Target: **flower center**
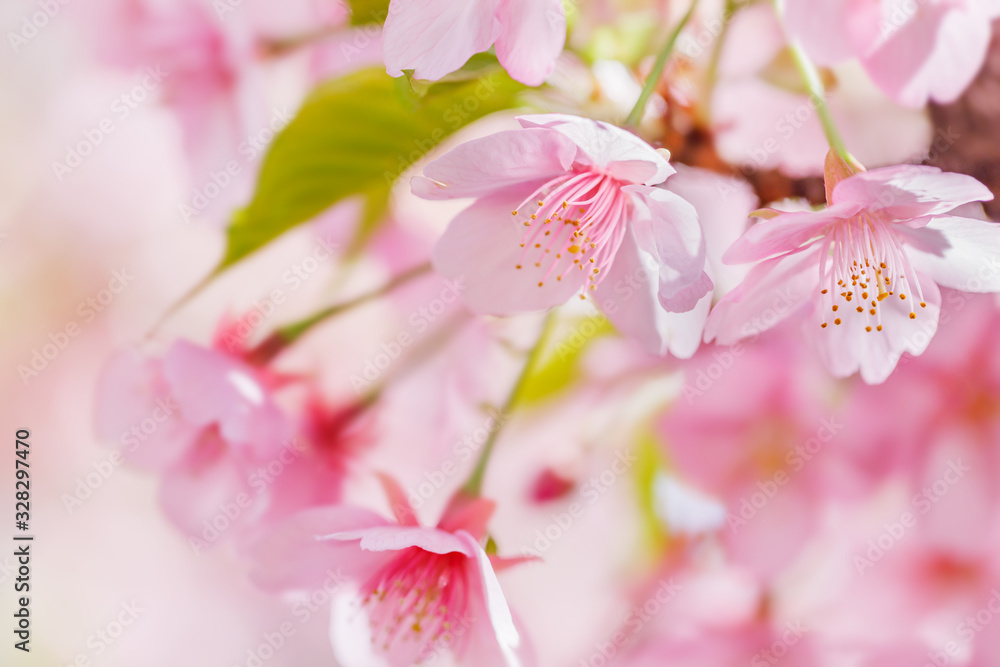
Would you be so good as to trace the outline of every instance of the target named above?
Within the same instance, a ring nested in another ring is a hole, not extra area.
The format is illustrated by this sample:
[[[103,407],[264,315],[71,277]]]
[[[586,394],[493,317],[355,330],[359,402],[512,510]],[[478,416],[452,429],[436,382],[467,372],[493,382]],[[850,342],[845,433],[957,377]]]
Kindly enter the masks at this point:
[[[821,303],[833,313],[833,324],[839,326],[846,318],[854,318],[852,324],[865,327],[866,332],[883,332],[882,310],[880,306],[887,298],[894,297],[906,302],[909,294],[916,294],[921,308],[926,308],[919,282],[898,239],[884,222],[863,213],[859,216],[837,223],[827,233],[821,254],[820,273]],[[910,299],[910,319],[917,319],[914,300]],[[820,327],[827,328],[826,315]]]
[[[512,214],[519,224],[526,228],[520,245],[524,249],[516,269],[538,270],[538,286],[542,287],[552,277],[561,282],[574,270],[586,272],[584,286],[594,290],[602,278],[601,272],[610,265],[626,231],[624,222],[631,203],[616,180],[605,174],[590,171],[561,175],[538,188]]]
[[[420,646],[420,655],[432,654],[435,644],[440,641],[450,646],[461,632],[462,616],[467,606],[469,584],[464,567],[466,557],[462,554],[435,554],[416,547],[410,547],[373,576],[362,588],[363,603],[369,610],[373,642],[386,651],[395,641],[416,641]]]

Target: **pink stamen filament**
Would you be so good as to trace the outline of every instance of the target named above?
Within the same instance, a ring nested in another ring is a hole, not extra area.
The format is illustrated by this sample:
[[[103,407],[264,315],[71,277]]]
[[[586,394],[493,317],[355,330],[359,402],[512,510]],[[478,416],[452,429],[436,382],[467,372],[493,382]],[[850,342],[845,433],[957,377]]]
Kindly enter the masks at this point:
[[[413,640],[421,644],[421,652],[428,651],[440,640],[451,643],[452,633],[467,605],[469,587],[464,566],[466,558],[463,554],[436,554],[412,547],[405,550],[363,586],[364,604],[369,607],[373,643],[386,650],[395,642]]]
[[[513,212],[518,224],[529,228],[523,235],[521,245],[523,249],[517,268],[521,269],[530,263],[537,267],[547,264],[539,282],[540,287],[557,272],[560,281],[574,269],[585,270],[588,266],[587,278],[593,290],[603,277],[600,272],[609,266],[625,235],[625,219],[629,211],[629,199],[621,190],[621,185],[607,175],[590,170],[578,173],[563,175],[546,183],[535,191]],[[543,247],[541,238],[550,237]],[[536,259],[531,262],[533,252]]]
[[[919,300],[921,307],[926,307],[920,285],[901,244],[886,223],[865,213],[857,217],[840,221],[828,229],[825,239],[821,242],[820,275],[821,302],[824,314],[828,310],[835,314],[834,324],[839,325],[853,313],[862,316],[861,323],[869,331],[882,331],[882,312],[879,306],[886,298],[897,295],[903,301],[915,290],[916,299],[910,299],[910,319],[916,319],[915,301]],[[828,325],[825,315],[821,326],[825,329]]]

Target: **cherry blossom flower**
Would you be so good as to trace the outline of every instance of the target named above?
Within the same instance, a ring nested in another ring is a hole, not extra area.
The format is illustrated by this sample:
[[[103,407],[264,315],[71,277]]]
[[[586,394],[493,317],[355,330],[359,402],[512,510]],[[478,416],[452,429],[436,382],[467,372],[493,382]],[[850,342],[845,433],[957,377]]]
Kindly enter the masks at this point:
[[[885,93],[901,104],[912,107],[922,107],[930,100],[945,104],[956,100],[972,81],[984,63],[991,37],[991,20],[1000,16],[1000,5],[993,0],[909,0],[846,2],[842,0],[787,0],[787,22],[790,30],[820,64],[833,64],[852,57],[858,57],[870,76]]]
[[[857,372],[870,384],[884,383],[905,351],[916,357],[923,353],[936,330],[941,301],[938,285],[970,292],[1000,292],[1000,273],[995,267],[1000,251],[1000,226],[951,214],[959,205],[993,198],[987,188],[971,177],[924,166],[900,165],[856,173],[831,151],[826,172],[828,206],[820,211],[790,212],[763,210],[756,215],[765,219],[754,226],[728,250],[723,260],[732,263],[759,262],[739,287],[727,294],[710,314],[706,327],[706,340],[727,344],[760,333],[808,305],[812,316],[807,330],[832,374],[842,378]]]
[[[268,590],[289,590],[316,586],[330,572],[336,572],[343,581],[332,597],[331,636],[335,658],[343,667],[410,666],[449,652],[464,664],[505,667],[534,664],[530,646],[516,625],[494,572],[524,559],[506,560],[487,555],[480,543],[486,536],[486,525],[494,510],[494,502],[459,494],[452,500],[436,527],[420,527],[403,490],[391,477],[380,475],[395,517],[395,523],[358,506],[341,505],[307,510],[266,535],[250,547],[256,561],[255,581]]]
[[[522,129],[505,131],[461,145],[425,167],[425,175],[412,180],[413,193],[428,199],[478,198],[447,229],[434,251],[435,268],[446,277],[466,279],[463,301],[476,313],[506,315],[561,305],[577,292],[592,293],[597,304],[622,331],[644,342],[650,351],[663,355],[683,324],[661,315],[691,312],[714,285],[705,271],[706,249],[696,210],[678,195],[656,186],[676,172],[664,156],[633,135],[606,123],[571,116],[553,114],[519,117]],[[650,285],[649,274],[654,274],[656,286]]]
[[[168,517],[187,534],[203,536],[226,507],[237,507],[247,515],[259,513],[248,508],[249,500],[257,497],[253,475],[257,467],[274,461],[293,462],[299,453],[293,448],[291,423],[273,401],[266,375],[240,359],[217,349],[205,348],[182,340],[173,344],[162,359],[144,357],[128,349],[113,357],[103,372],[98,395],[98,432],[107,440],[120,442],[127,461],[162,474],[161,503]]]
[[[383,42],[384,56],[388,74],[401,77],[403,70],[413,70],[417,79],[437,80],[461,68],[471,56],[486,51],[495,44],[498,60],[513,78],[531,86],[541,85],[552,71],[565,43],[566,33],[565,13],[561,0],[392,0],[384,27]]]

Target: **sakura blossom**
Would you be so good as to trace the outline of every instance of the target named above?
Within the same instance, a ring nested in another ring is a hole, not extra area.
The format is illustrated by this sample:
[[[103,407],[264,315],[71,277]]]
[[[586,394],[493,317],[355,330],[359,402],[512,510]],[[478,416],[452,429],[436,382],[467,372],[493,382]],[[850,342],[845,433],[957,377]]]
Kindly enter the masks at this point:
[[[969,0],[961,2],[919,1],[867,2],[851,3],[832,1],[787,0],[789,26],[821,64],[830,64],[850,58],[858,58],[877,85],[889,96],[904,106],[921,108],[930,100],[941,103],[953,102],[967,88],[985,62],[990,42],[990,22],[1000,16],[1000,7],[990,0]]]
[[[384,31],[384,57],[388,73],[392,76],[401,76],[404,70],[413,70],[414,78],[437,80],[461,68],[471,56],[486,51],[495,45],[497,58],[514,79],[531,86],[541,85],[554,69],[556,60],[562,51],[566,36],[566,18],[561,0],[476,0],[467,4],[450,0],[393,0],[389,5]]]
[[[519,634],[494,569],[518,563],[488,556],[481,545],[494,504],[489,501],[457,495],[435,527],[420,527],[401,487],[389,476],[380,477],[393,508],[394,522],[366,510],[344,505],[320,508],[299,516],[253,548],[258,553],[257,576],[266,587],[316,585],[323,576],[308,576],[334,568],[348,580],[333,596],[330,632],[337,661],[344,665],[409,665],[435,659],[440,653],[451,653],[464,662],[508,667],[533,664],[530,646]]]
[[[577,293],[583,299],[589,292],[610,317],[634,331],[654,351],[663,353],[675,334],[666,314],[691,312],[714,284],[705,272],[705,242],[694,207],[672,192],[656,187],[676,172],[665,157],[640,140],[607,123],[556,114],[518,117],[521,127],[465,144],[433,162],[411,183],[415,194],[426,199],[478,198],[476,202],[453,221],[434,250],[435,268],[445,276],[465,278],[469,283],[463,299],[471,309],[486,314],[504,315],[559,305]],[[657,291],[644,290],[634,298],[621,299],[615,287],[631,276],[647,281],[647,271],[656,275]],[[699,326],[685,321],[675,328]]]
[[[779,299],[785,301],[782,313],[772,318],[771,325],[808,304],[811,312],[809,325],[820,329],[810,334],[832,374],[842,377],[858,372],[867,383],[884,383],[903,354],[921,355],[936,332],[941,302],[939,285],[972,292],[1000,292],[1000,283],[990,266],[1000,249],[1000,228],[989,222],[952,215],[961,205],[992,199],[992,193],[973,178],[920,166],[898,166],[853,173],[850,166],[831,153],[826,172],[827,208],[814,212],[759,211],[762,220],[731,246],[723,259],[730,262],[759,262],[739,287],[726,295],[713,312],[706,327],[706,339],[728,344],[770,327],[766,321],[757,325],[751,320]]]
[[[111,439],[122,441],[126,455],[134,454],[137,462],[164,473],[161,501],[167,514],[190,535],[199,535],[222,504],[252,490],[249,476],[254,464],[278,457],[291,443],[291,425],[271,399],[261,376],[245,364],[222,353],[180,341],[174,344],[162,360],[137,357],[133,351],[125,351],[113,360],[105,372],[99,428]],[[139,426],[151,415],[165,419],[163,425],[154,425],[149,436]]]

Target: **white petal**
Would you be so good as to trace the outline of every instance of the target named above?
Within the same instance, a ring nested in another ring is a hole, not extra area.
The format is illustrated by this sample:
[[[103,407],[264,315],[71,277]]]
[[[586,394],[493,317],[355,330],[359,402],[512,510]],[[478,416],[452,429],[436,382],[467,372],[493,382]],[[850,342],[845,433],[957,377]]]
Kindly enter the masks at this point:
[[[648,144],[636,136],[622,129],[604,122],[562,114],[522,115],[517,119],[523,127],[546,127],[559,131],[576,143],[595,165],[606,168],[611,175],[627,183],[652,185],[659,184],[676,172],[667,160]]]
[[[831,373],[838,377],[847,377],[858,372],[867,384],[881,384],[889,377],[905,352],[917,357],[924,352],[937,329],[941,300],[939,289],[927,276],[918,275],[926,307],[920,308],[917,295],[913,294],[905,301],[894,294],[879,304],[878,309],[883,330],[877,331],[875,321],[870,320],[867,310],[859,314],[853,308],[843,308],[838,314],[843,324],[837,325],[830,321],[830,313],[816,310],[803,326],[808,338],[816,342],[819,353]],[[910,319],[911,307],[915,310],[916,318]],[[819,327],[822,321],[829,323],[826,328]],[[866,331],[865,326],[872,326],[872,332]]]
[[[597,304],[616,328],[624,335],[637,341],[651,354],[664,355],[668,352],[679,358],[690,358],[698,348],[712,299],[711,294],[705,296],[694,309],[686,313],[667,313],[660,304],[658,297],[659,262],[649,253],[639,248],[633,232],[629,229],[607,274],[593,294]]]
[[[908,241],[907,253],[914,268],[942,286],[969,292],[1000,292],[1000,224],[973,219],[945,216],[933,218],[924,228],[903,231]]]
[[[711,496],[681,481],[673,476],[660,473],[655,477],[653,489],[656,513],[671,532],[691,536],[714,532],[725,524],[726,508],[723,503]]]

